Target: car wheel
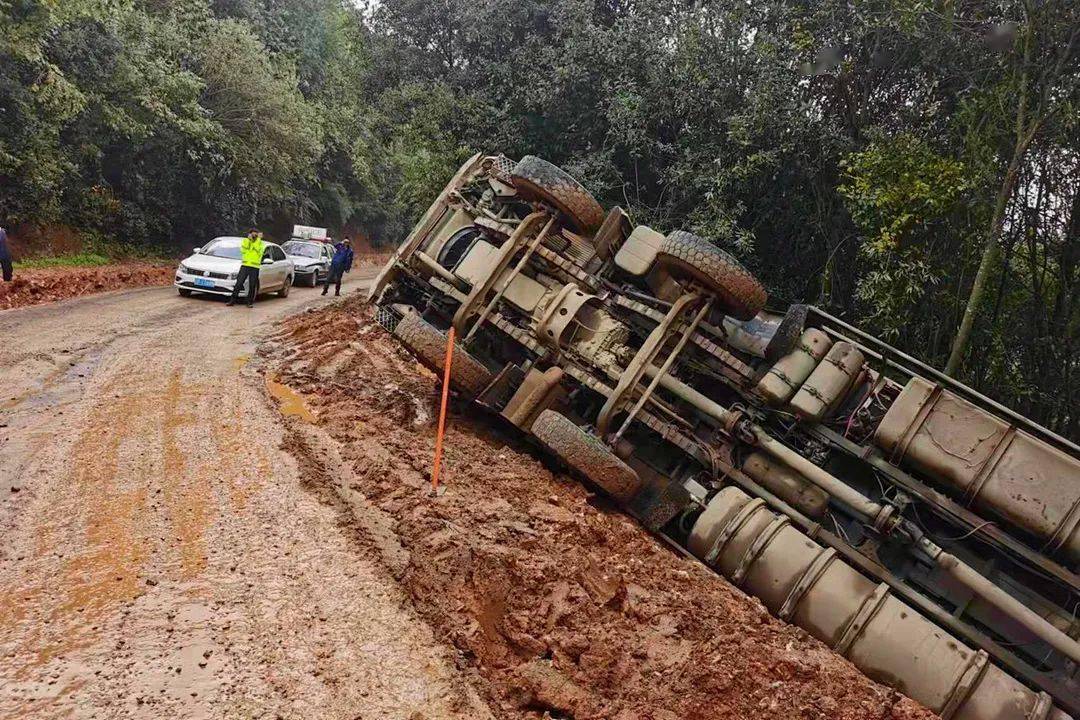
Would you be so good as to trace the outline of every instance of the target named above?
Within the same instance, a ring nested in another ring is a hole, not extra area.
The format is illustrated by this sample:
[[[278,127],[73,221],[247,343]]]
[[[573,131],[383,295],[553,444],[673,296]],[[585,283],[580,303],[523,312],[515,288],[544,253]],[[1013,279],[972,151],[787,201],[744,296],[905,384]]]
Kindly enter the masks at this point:
[[[192,290],[183,288],[178,288],[178,294],[182,297],[190,297],[192,294]]]
[[[311,273],[309,281],[309,287],[315,288],[319,284],[318,280],[318,272],[316,271]]]
[[[590,234],[597,230],[606,218],[603,208],[589,192],[575,179],[560,168],[536,156],[527,155],[515,167],[511,175],[515,186],[520,196],[528,200],[540,201],[550,205],[563,214],[576,229]]]
[[[290,274],[286,278],[286,279],[282,288],[278,292],[279,297],[283,298],[287,298],[292,284],[293,278]]]
[[[686,231],[674,231],[664,239],[657,255],[657,262],[674,278],[697,282],[716,294],[724,311],[731,316],[741,320],[751,320],[764,306],[767,299],[767,293],[757,279],[732,256],[707,240]]]
[[[394,330],[394,334],[421,363],[438,374],[441,380],[444,369],[448,336],[436,327],[428,323],[415,313],[409,312],[398,323]],[[456,345],[452,361],[450,377],[452,386],[470,399],[474,398],[490,384],[493,377],[491,372],[477,359],[460,346]]]
[[[531,431],[549,451],[558,457],[560,461],[617,499],[625,502],[633,497],[640,488],[641,482],[636,472],[613,453],[600,439],[578,426],[568,417],[550,409],[541,412],[532,426]]]

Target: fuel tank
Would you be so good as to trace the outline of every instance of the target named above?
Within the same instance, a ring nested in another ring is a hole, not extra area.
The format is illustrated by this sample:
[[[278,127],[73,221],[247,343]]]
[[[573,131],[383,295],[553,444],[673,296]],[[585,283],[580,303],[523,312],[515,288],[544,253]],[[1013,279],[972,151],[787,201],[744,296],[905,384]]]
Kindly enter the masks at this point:
[[[999,516],[1041,539],[1044,552],[1058,552],[1074,563],[1080,559],[1080,461],[929,381],[917,377],[910,380],[882,420],[875,434],[875,443],[894,464],[918,472],[955,490],[968,506]]]
[[[811,328],[804,331],[796,348],[774,364],[758,383],[757,390],[771,405],[779,406],[787,402],[808,378],[832,346],[832,340],[823,332],[815,328]]]
[[[835,343],[792,399],[790,406],[803,419],[819,421],[825,418],[840,404],[855,381],[864,363],[864,355],[853,345],[845,341]]]
[[[746,591],[758,597],[771,612],[798,625],[848,659],[868,676],[897,688],[947,720],[1061,720],[1070,717],[1054,705],[1048,695],[1032,691],[989,662],[986,652],[972,650],[894,595],[885,584],[877,584],[856,571],[831,549],[822,546],[763,504],[734,486],[718,491],[694,524],[686,547]]]

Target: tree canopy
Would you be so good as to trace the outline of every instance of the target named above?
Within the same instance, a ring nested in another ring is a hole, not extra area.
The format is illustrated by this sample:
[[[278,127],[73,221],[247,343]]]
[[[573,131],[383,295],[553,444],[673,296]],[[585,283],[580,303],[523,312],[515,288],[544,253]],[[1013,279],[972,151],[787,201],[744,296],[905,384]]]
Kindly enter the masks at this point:
[[[801,300],[824,306],[1074,438],[1080,433],[1078,380],[1080,304],[1080,5],[1069,0],[926,1],[678,0],[383,0],[366,7],[344,0],[0,0],[0,214],[7,223],[61,224],[129,243],[181,244],[256,223],[281,230],[295,221],[361,231],[381,245],[395,244],[463,159],[476,150],[542,155],[572,171],[605,203],[626,206],[637,222],[696,231],[735,252],[768,285],[775,304]]]

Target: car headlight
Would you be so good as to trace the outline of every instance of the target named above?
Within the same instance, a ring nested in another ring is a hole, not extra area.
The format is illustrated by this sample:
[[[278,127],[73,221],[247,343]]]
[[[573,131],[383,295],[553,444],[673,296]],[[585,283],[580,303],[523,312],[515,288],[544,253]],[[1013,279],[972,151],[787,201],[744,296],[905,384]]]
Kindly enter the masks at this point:
[[[233,280],[235,281],[238,277],[238,273],[231,273],[227,276],[229,280]]]
[[[182,264],[179,267],[179,272],[185,274],[192,274],[192,272],[189,268]]]

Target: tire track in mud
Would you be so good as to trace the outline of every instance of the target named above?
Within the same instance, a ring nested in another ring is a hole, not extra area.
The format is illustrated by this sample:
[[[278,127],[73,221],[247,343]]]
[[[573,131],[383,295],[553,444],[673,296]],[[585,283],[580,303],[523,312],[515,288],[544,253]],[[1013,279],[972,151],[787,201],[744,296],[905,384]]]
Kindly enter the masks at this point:
[[[49,518],[42,518],[33,534],[33,561],[20,584],[0,596],[0,634],[6,635],[18,627],[23,640],[13,654],[29,656],[15,677],[23,679],[58,656],[92,643],[96,622],[116,604],[134,599],[139,593],[138,574],[149,553],[137,530],[137,517],[146,511],[147,489],[137,478],[130,481],[117,475],[122,447],[132,439],[132,432],[102,433],[101,427],[132,428],[130,418],[144,418],[151,406],[146,395],[135,394],[96,409],[92,415],[92,428],[82,433],[74,444],[69,467],[69,483],[48,501],[57,511]]]
[[[676,555],[574,481],[552,472],[513,436],[506,436],[472,406],[455,404],[444,455],[447,489],[437,500],[427,494],[436,378],[372,323],[370,311],[352,301],[317,315],[314,322],[291,321],[261,350],[268,370],[302,394],[320,420],[286,446],[310,472],[310,488],[358,533],[359,542],[376,551],[422,615],[457,652],[457,664],[501,718],[609,718],[613,720],[713,720],[788,717],[840,719],[928,718],[933,716],[894,691],[877,685],[801,630],[772,618],[761,604],[696,563]],[[344,466],[329,471],[312,458],[337,453]]]
[[[193,654],[212,646],[205,584],[199,578],[207,563],[206,534],[217,513],[206,467],[186,462],[181,435],[191,436],[193,415],[182,410],[186,397],[208,391],[200,384],[185,384],[182,369],[161,373],[155,368],[140,364],[115,366],[111,378],[96,391],[109,400],[92,405],[70,455],[70,482],[45,487],[37,506],[47,508],[26,531],[34,539],[34,562],[20,566],[34,570],[12,598],[5,598],[0,607],[20,607],[20,622],[12,626],[0,621],[0,647],[17,642],[0,665],[1,672],[22,682],[22,687],[6,688],[8,697],[0,697],[0,717],[10,710],[17,717],[57,711],[69,696],[80,696],[80,705],[87,706],[86,690],[125,668],[141,680],[144,689],[193,699],[218,685],[216,679],[198,671],[179,679],[180,667],[206,669]],[[188,641],[176,650],[153,642],[154,635],[172,636],[174,624],[184,624]],[[159,605],[157,586],[174,588],[184,600],[174,606]],[[145,619],[131,608],[160,606],[160,615]],[[100,667],[88,678],[87,667],[99,663],[113,671],[105,674]],[[55,569],[49,568],[53,557],[64,560]]]
[[[205,569],[207,560],[205,533],[216,508],[212,508],[213,492],[205,467],[187,468],[178,437],[180,429],[194,420],[192,413],[181,410],[182,397],[207,394],[207,390],[198,386],[182,385],[182,369],[176,368],[170,375],[162,398],[163,412],[161,435],[164,469],[163,488],[165,511],[175,535],[183,579],[193,579]],[[229,466],[228,459],[237,457],[236,453],[222,456],[226,461],[223,470],[230,475],[237,469]]]

